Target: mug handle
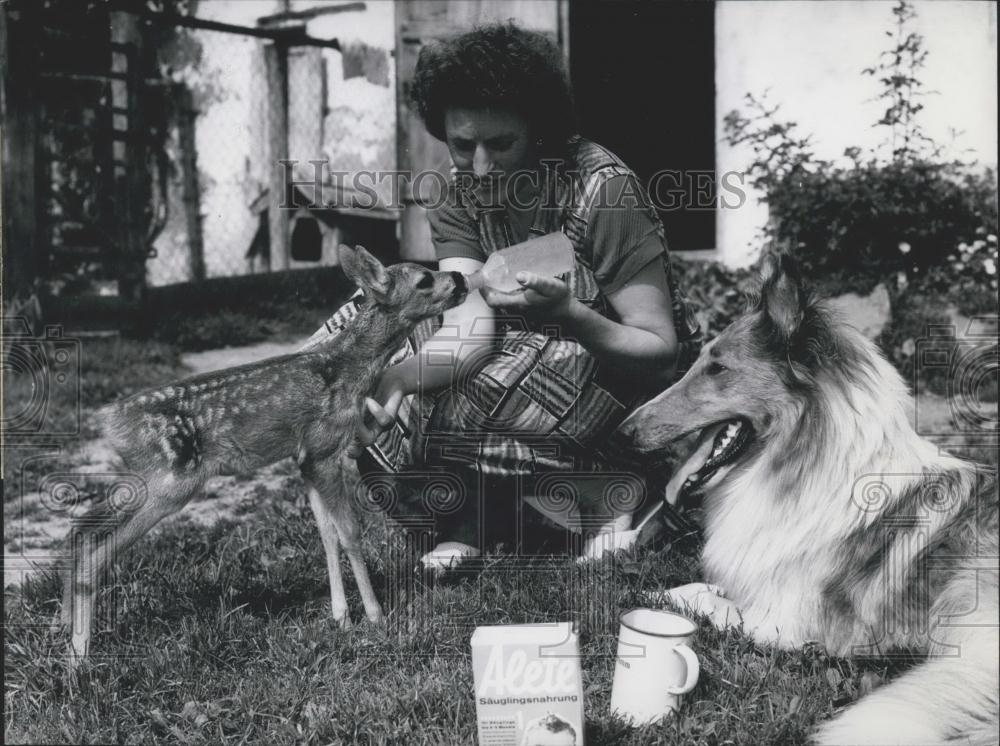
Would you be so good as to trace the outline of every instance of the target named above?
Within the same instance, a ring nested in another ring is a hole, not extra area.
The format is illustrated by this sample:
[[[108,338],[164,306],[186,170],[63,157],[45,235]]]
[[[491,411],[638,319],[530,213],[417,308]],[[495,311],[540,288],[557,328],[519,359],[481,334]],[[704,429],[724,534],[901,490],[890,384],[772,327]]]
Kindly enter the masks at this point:
[[[671,649],[685,660],[687,674],[683,685],[668,688],[667,692],[672,695],[679,695],[686,694],[692,690],[697,683],[700,672],[700,666],[698,658],[691,648],[684,644],[680,644]]]

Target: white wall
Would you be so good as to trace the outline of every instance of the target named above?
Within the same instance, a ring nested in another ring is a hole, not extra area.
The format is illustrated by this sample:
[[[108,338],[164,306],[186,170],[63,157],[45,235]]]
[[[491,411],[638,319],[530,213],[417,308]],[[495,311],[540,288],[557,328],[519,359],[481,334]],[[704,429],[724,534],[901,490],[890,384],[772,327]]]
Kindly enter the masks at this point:
[[[361,42],[386,51],[389,76],[389,86],[375,85],[361,76],[344,81],[341,52],[329,49],[323,49],[328,84],[326,105],[328,114],[324,122],[322,151],[320,155],[289,152],[292,159],[327,158],[332,169],[342,171],[390,171],[396,167],[396,102],[395,61],[391,54],[395,44],[395,10],[393,0],[366,0],[366,10],[319,16],[307,22],[307,33],[316,38],[338,38],[342,43]],[[291,4],[294,11],[325,4],[317,0],[296,0]],[[384,198],[388,196],[389,181],[385,181]],[[302,175],[311,177],[311,171]]]
[[[782,105],[782,118],[797,121],[803,134],[813,134],[816,154],[821,158],[839,159],[847,147],[875,148],[886,135],[886,128],[872,128],[886,106],[870,99],[880,91],[876,80],[860,71],[877,63],[879,54],[893,42],[884,33],[893,25],[892,3],[881,0],[841,0],[825,2],[758,0],[751,2],[723,0],[716,7],[716,111],[717,165],[720,173],[744,170],[750,160],[749,148],[732,148],[722,143],[723,117],[734,108],[742,108],[746,92],[759,96],[768,90],[768,100]],[[914,30],[924,36],[929,56],[921,76],[926,89],[940,92],[925,99],[920,121],[926,132],[941,143],[950,142],[949,128],[964,130],[951,153],[959,156],[964,148],[975,149],[979,162],[997,166],[996,4],[987,2],[930,2],[925,0],[914,3],[919,16],[912,22]],[[753,261],[756,237],[767,221],[767,209],[758,196],[748,192],[748,201],[739,209],[720,209],[717,225],[717,245],[721,258],[729,264],[743,265]]]

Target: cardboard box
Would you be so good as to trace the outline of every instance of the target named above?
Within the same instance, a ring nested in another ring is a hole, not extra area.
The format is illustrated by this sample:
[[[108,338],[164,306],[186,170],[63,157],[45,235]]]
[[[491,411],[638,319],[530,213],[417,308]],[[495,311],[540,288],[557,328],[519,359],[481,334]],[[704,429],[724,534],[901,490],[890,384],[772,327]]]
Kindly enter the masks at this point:
[[[577,634],[570,623],[486,626],[476,628],[471,640],[479,746],[584,746],[584,707],[582,681]]]

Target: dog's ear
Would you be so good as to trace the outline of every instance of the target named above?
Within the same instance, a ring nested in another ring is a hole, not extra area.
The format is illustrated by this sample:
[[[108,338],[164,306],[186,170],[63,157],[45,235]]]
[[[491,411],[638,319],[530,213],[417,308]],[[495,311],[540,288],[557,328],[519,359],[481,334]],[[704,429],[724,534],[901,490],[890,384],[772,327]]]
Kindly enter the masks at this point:
[[[786,255],[777,255],[769,254],[764,259],[760,277],[761,285],[759,307],[770,321],[778,335],[786,345],[792,342],[802,323],[808,302],[806,295],[801,285],[798,270],[793,260]]]
[[[346,275],[377,301],[383,301],[388,293],[390,285],[390,277],[385,267],[379,261],[360,245],[354,248],[341,244],[338,251],[340,263]]]

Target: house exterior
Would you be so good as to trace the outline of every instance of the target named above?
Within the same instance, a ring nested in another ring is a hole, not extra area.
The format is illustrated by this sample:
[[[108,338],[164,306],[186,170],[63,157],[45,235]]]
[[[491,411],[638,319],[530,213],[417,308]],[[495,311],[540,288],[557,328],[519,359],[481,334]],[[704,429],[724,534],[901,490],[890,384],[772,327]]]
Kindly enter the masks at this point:
[[[329,12],[336,4],[307,0],[219,0],[197,5],[198,17],[253,27],[283,13],[313,38],[363,43],[388,55],[387,79],[345,78],[343,52],[331,48],[291,47],[287,63],[287,152],[299,190],[309,198],[315,159],[342,176],[447,168],[447,150],[425,132],[406,102],[406,87],[422,45],[487,21],[511,19],[552,36],[566,52],[579,110],[582,133],[615,151],[645,179],[668,172],[666,206],[661,212],[674,251],[694,250],[736,266],[753,260],[767,216],[766,206],[741,177],[750,154],[723,142],[723,116],[742,105],[745,93],[764,93],[814,138],[819,156],[837,159],[848,146],[875,147],[882,135],[870,126],[880,117],[876,82],[861,74],[885,47],[893,2],[635,2],[631,1],[571,3],[567,0],[366,0],[340,12]],[[199,171],[208,176],[202,185],[205,262],[208,276],[245,272],[252,243],[261,238],[261,205],[269,204],[275,164],[269,148],[268,105],[272,98],[260,39],[213,44],[205,38],[198,71],[180,71],[216,92],[199,109],[196,132]],[[925,128],[940,141],[949,141],[948,127],[963,131],[954,148],[974,150],[981,163],[996,166],[996,4],[958,1],[949,3],[917,2],[917,26],[930,52],[925,70],[927,87],[938,92],[925,100]],[[400,257],[426,262],[433,258],[422,195],[405,186],[397,195],[382,181],[375,184],[377,220],[394,219]],[[148,266],[153,283],[182,279],[165,269],[178,266],[172,255],[184,243],[165,231]],[[320,234],[322,247],[315,264],[336,262],[337,216],[329,213],[313,227],[299,229],[299,236]],[[289,242],[299,221],[318,220],[314,210],[302,207],[286,213]],[[727,174],[728,191],[712,190],[711,180]],[[279,266],[310,266],[299,259]],[[351,219],[367,221],[362,209]]]

